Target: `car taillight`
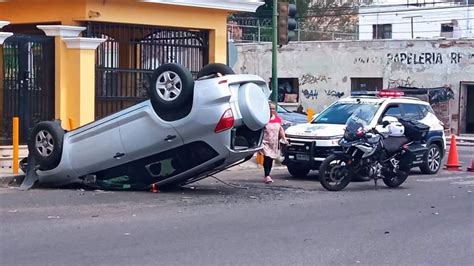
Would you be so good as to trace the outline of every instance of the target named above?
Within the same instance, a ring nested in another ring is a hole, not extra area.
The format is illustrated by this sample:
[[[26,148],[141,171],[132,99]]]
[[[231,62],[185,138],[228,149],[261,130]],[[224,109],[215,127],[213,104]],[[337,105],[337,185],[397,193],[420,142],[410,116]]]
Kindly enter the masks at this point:
[[[234,124],[234,118],[233,113],[231,109],[227,109],[222,116],[215,129],[215,133],[218,133],[232,128]]]
[[[404,92],[403,91],[389,90],[383,90],[385,91],[380,91],[378,94],[379,97],[399,97],[404,96]]]

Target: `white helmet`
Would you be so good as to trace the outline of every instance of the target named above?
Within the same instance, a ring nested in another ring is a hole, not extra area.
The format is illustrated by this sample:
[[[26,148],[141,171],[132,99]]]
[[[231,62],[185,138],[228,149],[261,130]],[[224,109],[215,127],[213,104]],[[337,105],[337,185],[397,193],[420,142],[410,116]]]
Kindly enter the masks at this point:
[[[403,125],[399,122],[393,122],[388,125],[388,135],[392,137],[399,137],[404,136],[404,133],[405,129]]]

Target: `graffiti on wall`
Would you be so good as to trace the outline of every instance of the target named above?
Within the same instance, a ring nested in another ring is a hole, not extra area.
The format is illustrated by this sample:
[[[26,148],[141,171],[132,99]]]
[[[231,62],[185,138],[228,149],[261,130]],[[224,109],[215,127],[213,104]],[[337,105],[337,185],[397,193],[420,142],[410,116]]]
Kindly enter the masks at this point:
[[[413,87],[415,82],[413,79],[412,81],[410,77],[408,77],[404,79],[403,78],[395,79],[389,79],[388,84],[388,88],[406,87]]]
[[[314,90],[303,89],[302,93],[305,98],[314,100],[317,99],[319,94],[318,91]]]
[[[359,57],[355,58],[353,63],[356,64],[383,64],[383,58],[381,57],[376,56],[372,57]]]
[[[344,92],[340,92],[333,90],[325,90],[326,95],[332,97],[338,98],[342,98],[344,96]]]
[[[326,76],[327,75],[321,75],[317,76],[310,74],[305,74],[299,78],[299,85],[302,86],[308,84],[317,84],[324,81],[325,82],[327,83],[331,78]]]

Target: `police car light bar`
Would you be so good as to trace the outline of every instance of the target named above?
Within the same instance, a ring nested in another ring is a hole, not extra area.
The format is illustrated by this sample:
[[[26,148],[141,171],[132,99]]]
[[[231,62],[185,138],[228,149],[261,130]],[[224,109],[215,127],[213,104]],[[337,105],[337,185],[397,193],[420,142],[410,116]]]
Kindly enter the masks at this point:
[[[405,95],[403,91],[389,90],[382,90],[384,91],[380,91],[378,94],[379,97],[400,97]]]
[[[376,96],[379,94],[375,91],[352,91],[351,94],[351,96]]]

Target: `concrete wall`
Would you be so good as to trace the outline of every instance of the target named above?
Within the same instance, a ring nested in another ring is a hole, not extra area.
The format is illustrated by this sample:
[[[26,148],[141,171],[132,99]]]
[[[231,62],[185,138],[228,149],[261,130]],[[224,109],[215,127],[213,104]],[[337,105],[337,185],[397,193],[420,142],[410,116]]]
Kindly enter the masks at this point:
[[[328,105],[338,99],[343,92],[346,97],[351,91],[351,78],[383,78],[383,88],[402,86],[428,87],[451,86],[455,94],[455,100],[450,101],[450,127],[457,130],[459,115],[459,102],[460,82],[474,81],[474,41],[432,41],[422,40],[400,41],[390,40],[386,41],[340,41],[293,43],[280,49],[278,55],[278,78],[299,78],[299,95],[300,103],[306,111],[310,106],[319,112]],[[233,67],[238,73],[252,73],[257,74],[269,81],[271,74],[271,44],[238,44],[238,60]]]

